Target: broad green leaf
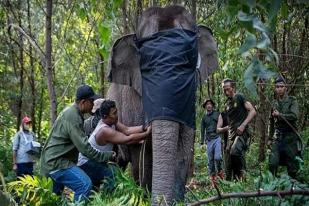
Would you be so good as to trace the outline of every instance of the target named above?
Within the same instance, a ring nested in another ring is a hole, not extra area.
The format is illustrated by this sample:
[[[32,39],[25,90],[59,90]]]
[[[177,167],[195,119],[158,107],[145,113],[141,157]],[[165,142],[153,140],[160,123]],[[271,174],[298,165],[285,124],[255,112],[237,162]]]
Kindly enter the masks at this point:
[[[264,31],[262,34],[262,39],[258,41],[257,45],[256,46],[257,48],[262,49],[267,49],[268,47],[271,43],[271,42],[268,36]]]
[[[98,26],[98,31],[100,35],[100,38],[103,44],[108,44],[111,36],[111,30],[108,26],[103,23],[100,23]]]
[[[247,21],[251,22],[254,18],[254,16],[252,15],[250,15],[242,11],[239,11],[237,17],[240,21],[249,22]]]
[[[268,32],[268,29],[267,28],[258,17],[254,17],[253,22],[253,27],[258,30],[262,32]]]
[[[288,17],[288,7],[286,3],[283,3],[281,7],[281,8],[280,12],[282,17],[284,18],[282,19],[287,19]]]
[[[257,63],[256,60],[253,60],[252,62],[246,70],[244,76],[244,82],[245,86],[248,90],[249,91],[250,91],[252,95],[256,97],[257,95],[257,89],[256,84],[254,80],[254,75],[255,77],[254,70],[255,64]]]
[[[251,63],[245,72],[244,77],[245,86],[251,93],[252,91],[253,96],[257,97],[257,93],[256,88],[257,90],[256,84],[256,80],[259,79],[267,80],[277,75],[276,73],[266,68],[263,64],[261,64],[263,63],[256,58],[254,59],[253,59]]]
[[[267,54],[267,55],[271,60],[272,61],[273,61],[277,64],[275,65],[279,65],[279,58],[277,53],[271,48],[269,48]]]
[[[251,10],[256,6],[256,1],[254,0],[244,0],[244,3],[249,6]]]
[[[268,16],[269,20],[271,20],[276,16],[277,16],[279,9],[280,11],[281,3],[283,1],[279,0],[272,0],[272,4],[271,2],[270,7],[268,12]]]
[[[252,48],[254,48],[256,46],[257,40],[255,35],[251,33],[247,32],[247,36],[245,40],[244,41],[244,42],[239,49],[239,53],[241,54],[246,52]]]

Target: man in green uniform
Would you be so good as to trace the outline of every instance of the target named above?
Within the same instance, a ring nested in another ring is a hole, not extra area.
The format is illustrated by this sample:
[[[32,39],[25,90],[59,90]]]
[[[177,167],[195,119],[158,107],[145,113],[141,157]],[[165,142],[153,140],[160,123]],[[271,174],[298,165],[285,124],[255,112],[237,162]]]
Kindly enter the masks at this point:
[[[248,129],[248,125],[257,113],[254,108],[250,102],[246,100],[244,96],[240,93],[236,93],[236,84],[234,80],[228,79],[224,79],[222,82],[222,86],[224,93],[228,98],[226,104],[226,111],[228,122],[228,127],[216,131],[220,132],[224,132],[227,128],[229,133],[228,137],[227,148],[227,152],[228,158],[226,167],[227,169],[226,174],[226,178],[229,180],[233,178],[238,179],[242,179],[244,175],[245,169],[245,153],[248,148],[250,135]]]
[[[270,142],[272,142],[271,152],[269,158],[269,169],[275,176],[279,165],[283,165],[287,166],[288,173],[291,177],[295,178],[297,172],[299,168],[299,163],[296,157],[301,155],[301,140],[297,132],[296,127],[297,129],[296,123],[298,119],[299,111],[298,104],[296,98],[292,96],[288,96],[286,93],[286,87],[285,80],[281,77],[275,81],[275,90],[276,98],[272,105],[272,109],[270,119],[269,134]]]
[[[83,113],[90,113],[93,106],[93,101],[98,97],[90,86],[86,85],[82,85],[77,90],[75,103],[61,112],[54,123],[42,152],[41,159],[41,174],[52,178],[54,185],[53,191],[57,194],[59,194],[61,189],[65,186],[71,189],[75,192],[74,201],[85,200],[90,194],[92,188],[92,184],[90,179],[83,170],[76,166],[79,152],[80,152],[86,156],[99,162],[105,162],[114,157],[114,152],[100,152],[96,150],[89,144],[87,135],[85,133],[83,127],[84,122]]]

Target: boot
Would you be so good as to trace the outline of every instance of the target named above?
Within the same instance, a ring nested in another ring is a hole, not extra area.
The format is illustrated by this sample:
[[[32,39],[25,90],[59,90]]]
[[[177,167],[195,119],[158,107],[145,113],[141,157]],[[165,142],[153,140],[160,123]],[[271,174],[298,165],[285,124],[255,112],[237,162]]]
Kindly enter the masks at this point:
[[[222,170],[217,173],[217,174],[221,180],[224,180],[225,176],[224,171]]]
[[[217,183],[216,179],[216,175],[211,175],[210,178],[211,186],[214,188]]]

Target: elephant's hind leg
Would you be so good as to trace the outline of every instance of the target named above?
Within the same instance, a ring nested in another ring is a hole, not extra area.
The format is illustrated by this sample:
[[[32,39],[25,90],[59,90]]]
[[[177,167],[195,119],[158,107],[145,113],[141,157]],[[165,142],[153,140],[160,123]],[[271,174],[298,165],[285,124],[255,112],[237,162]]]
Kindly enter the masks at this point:
[[[174,192],[175,178],[175,171],[177,163],[176,159],[177,151],[177,145],[179,134],[179,123],[173,121],[163,120],[154,120],[152,123],[153,150],[153,167],[152,190],[152,205],[170,205],[173,203],[175,196]]]

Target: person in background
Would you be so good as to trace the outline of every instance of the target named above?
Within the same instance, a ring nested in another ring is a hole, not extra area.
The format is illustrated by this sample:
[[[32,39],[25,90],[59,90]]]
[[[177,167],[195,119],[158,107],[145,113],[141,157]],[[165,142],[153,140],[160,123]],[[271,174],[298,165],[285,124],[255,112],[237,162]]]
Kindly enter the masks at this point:
[[[93,107],[93,103],[95,99],[98,99],[98,95],[95,94],[92,88],[88,85],[81,85],[76,92],[76,99],[74,104],[64,109],[59,115],[53,125],[48,138],[43,149],[41,157],[41,171],[42,175],[50,177],[53,181],[54,185],[53,190],[56,194],[60,194],[61,190],[65,186],[74,191],[74,202],[88,200],[92,187],[92,182],[86,173],[76,165],[78,160],[78,155],[80,151],[82,153],[87,157],[95,160],[99,162],[106,162],[115,157],[115,153],[110,151],[106,152],[100,152],[94,149],[88,142],[88,137],[85,133],[83,128],[84,122],[83,114],[90,113]]]
[[[232,176],[227,176],[227,180],[235,179],[240,180],[244,178],[245,170],[246,166],[245,157],[246,152],[249,146],[250,134],[248,129],[248,125],[254,117],[255,117],[256,113],[255,109],[250,102],[246,100],[244,96],[240,93],[236,93],[236,81],[229,79],[224,79],[222,82],[222,88],[224,93],[227,97],[226,108],[225,110],[227,115],[228,123],[227,129],[229,133],[227,145],[227,156],[228,154],[227,163],[227,169],[226,174],[232,174]],[[225,130],[221,131],[224,132]]]
[[[95,129],[98,123],[101,119],[101,116],[99,110],[102,103],[105,99],[101,98],[97,98],[99,99],[94,100],[94,105],[91,111],[91,112],[93,115],[88,118],[84,121],[84,127],[85,133],[89,138],[91,134]]]
[[[13,139],[13,170],[16,171],[17,178],[18,177],[25,175],[33,175],[33,169],[34,161],[33,156],[27,153],[27,144],[35,139],[35,137],[34,133],[30,131],[31,123],[31,119],[27,116],[25,116],[22,120],[21,124],[20,129],[15,135]]]
[[[302,145],[302,141],[297,131],[297,122],[299,114],[299,110],[297,101],[295,97],[287,95],[287,90],[285,81],[282,77],[278,77],[275,82],[275,93],[276,97],[272,104],[272,108],[270,117],[269,134],[269,144],[271,144],[271,152],[269,158],[269,169],[273,175],[277,175],[278,166],[281,165],[287,166],[288,173],[292,178],[296,178],[299,167],[299,162],[297,158],[301,159]]]
[[[208,167],[208,170],[211,183],[213,187],[214,187],[216,183],[216,179],[217,175],[222,179],[224,179],[224,172],[222,168],[222,161],[221,138],[219,134],[217,132],[217,126],[218,118],[220,114],[219,112],[214,110],[215,104],[211,99],[208,99],[203,103],[203,107],[206,111],[202,119],[201,124],[201,144],[203,145],[206,138],[207,144]]]

